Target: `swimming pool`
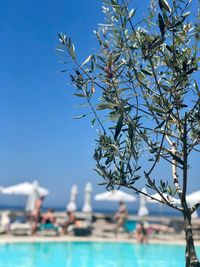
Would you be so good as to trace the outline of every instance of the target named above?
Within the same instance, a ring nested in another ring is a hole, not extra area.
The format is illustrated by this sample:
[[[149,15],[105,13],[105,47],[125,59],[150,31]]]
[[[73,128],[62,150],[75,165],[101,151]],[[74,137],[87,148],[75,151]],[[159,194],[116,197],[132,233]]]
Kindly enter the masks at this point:
[[[139,244],[111,242],[69,242],[59,243],[39,242],[37,243],[14,243],[0,244],[0,267],[80,267],[158,267],[180,267],[184,266],[184,246],[172,245],[148,244]],[[198,247],[198,253],[200,256],[200,247]]]

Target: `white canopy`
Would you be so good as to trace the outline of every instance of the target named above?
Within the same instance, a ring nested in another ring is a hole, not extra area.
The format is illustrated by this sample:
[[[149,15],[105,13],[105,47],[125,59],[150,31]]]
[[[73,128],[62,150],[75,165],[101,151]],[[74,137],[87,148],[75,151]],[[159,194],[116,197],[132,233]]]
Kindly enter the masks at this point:
[[[23,195],[28,196],[28,198],[25,209],[28,212],[30,212],[34,210],[35,204],[36,199],[40,197],[44,197],[49,194],[49,191],[46,189],[42,187],[40,187],[37,181],[33,181],[32,183],[28,182],[26,182],[11,186],[2,188],[1,192],[2,194],[19,195]]]
[[[120,201],[127,202],[131,202],[136,201],[136,197],[130,194],[124,192],[120,190],[112,190],[114,191],[109,191],[105,192],[95,195],[95,200],[100,201],[115,201],[119,202]]]
[[[172,197],[172,196],[169,195],[165,193],[162,194],[164,198],[168,200],[171,204],[178,205],[180,205],[180,200],[177,199]],[[164,199],[162,198],[160,194],[156,193],[157,194],[150,195],[155,199],[148,198],[148,202],[155,203],[157,203],[157,200],[162,202],[165,203]]]
[[[40,187],[37,181],[35,181],[31,183],[30,182],[26,182],[11,186],[2,188],[1,193],[3,194],[20,195],[30,195],[34,192],[33,191],[37,190],[38,194],[40,197],[45,196],[49,194],[49,191],[46,189],[42,187]]]
[[[200,191],[196,191],[192,193],[187,195],[186,197],[187,203],[191,204],[189,205],[194,205],[198,202],[200,201]]]
[[[200,201],[200,191],[196,191],[192,193],[187,195],[186,198],[186,200],[188,204],[190,207],[194,205]],[[198,218],[198,214],[196,210],[194,213],[193,211],[192,217],[194,218]]]

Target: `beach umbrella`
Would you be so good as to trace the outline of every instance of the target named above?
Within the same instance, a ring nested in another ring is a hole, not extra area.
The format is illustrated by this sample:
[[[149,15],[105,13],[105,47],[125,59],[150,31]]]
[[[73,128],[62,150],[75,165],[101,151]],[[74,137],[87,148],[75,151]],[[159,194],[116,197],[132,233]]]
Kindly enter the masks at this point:
[[[187,203],[191,204],[189,205],[194,205],[198,202],[200,201],[200,191],[196,191],[192,193],[187,195],[186,198]]]
[[[47,196],[49,193],[50,192],[46,189],[42,187],[40,187],[37,181],[35,181],[31,183],[30,182],[26,182],[22,183],[7,187],[4,187],[1,191],[2,194],[17,195],[26,195],[30,196],[33,192],[35,190],[37,190],[39,196],[42,197]]]
[[[162,216],[163,210],[163,204],[165,203],[161,196],[160,195],[160,194],[156,193],[152,195],[151,195],[154,199],[149,198],[151,197],[147,197],[147,202],[155,204],[158,204],[159,206],[159,210],[160,216]],[[177,199],[165,193],[162,194],[171,204],[178,205],[180,205],[180,200]],[[161,201],[163,202],[158,202],[157,200]]]
[[[39,186],[37,181],[34,181],[33,184],[31,193],[29,194],[27,202],[25,207],[25,211],[27,212],[31,212],[35,210],[35,204],[37,199],[43,196],[41,196],[39,190]]]
[[[186,200],[188,204],[190,207],[194,205],[198,202],[200,201],[200,191],[196,191],[192,193],[187,195],[186,198]],[[194,213],[193,211],[192,217],[194,218],[198,218],[198,214],[196,210]]]
[[[78,185],[74,184],[71,189],[70,197],[70,201],[67,206],[66,209],[67,211],[71,212],[75,212],[77,209],[76,203],[76,199],[78,192],[77,186]]]
[[[92,212],[91,199],[91,194],[93,189],[92,188],[92,184],[89,182],[88,182],[85,187],[85,195],[84,204],[82,210],[84,212],[88,213]]]
[[[142,194],[140,194],[139,199],[140,205],[139,203],[138,216],[144,217],[142,216],[147,216],[149,213],[149,211],[147,207],[147,196],[146,196]],[[146,188],[143,188],[142,191],[143,193],[147,193],[147,192]]]
[[[148,202],[153,203],[158,203],[157,200],[162,202],[165,203],[164,199],[162,198],[160,194],[156,193],[150,196],[154,198],[155,199],[150,199],[152,198],[148,197],[147,196]],[[180,205],[180,200],[177,199],[165,193],[162,194],[164,198],[168,200],[171,204],[178,205]]]
[[[100,201],[110,201],[121,202],[119,201],[127,202],[131,202],[136,201],[136,197],[130,194],[124,192],[120,190],[114,190],[112,191],[108,191],[95,195],[95,200]]]
[[[27,212],[31,212],[34,210],[35,206],[35,202],[37,198],[39,198],[47,196],[49,193],[49,192],[46,188],[40,187],[37,181],[33,181],[32,183],[28,182],[26,182],[11,186],[2,188],[1,192],[2,194],[13,195],[23,195],[28,196],[27,202],[25,207],[25,211]]]

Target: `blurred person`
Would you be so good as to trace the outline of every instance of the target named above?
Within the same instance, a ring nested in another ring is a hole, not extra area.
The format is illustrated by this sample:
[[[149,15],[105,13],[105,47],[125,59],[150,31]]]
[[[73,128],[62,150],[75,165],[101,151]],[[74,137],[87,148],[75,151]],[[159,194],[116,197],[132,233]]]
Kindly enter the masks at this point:
[[[148,241],[148,233],[146,227],[145,228],[144,223],[139,223],[136,227],[135,233],[136,241],[139,243],[147,243]]]
[[[34,209],[31,214],[31,216],[33,219],[32,234],[34,234],[36,232],[38,223],[41,221],[41,211],[42,205],[44,198],[44,196],[40,197],[38,197],[35,202]]]
[[[125,203],[122,201],[119,202],[119,207],[117,212],[114,216],[114,218],[116,222],[117,225],[116,226],[115,231],[117,237],[120,228],[123,227],[125,230],[125,222],[128,216],[128,213]]]
[[[54,225],[56,222],[56,218],[54,212],[54,210],[50,208],[49,208],[46,213],[42,216],[42,224],[50,224]]]
[[[75,225],[79,224],[78,223],[75,216],[74,212],[69,211],[67,212],[68,218],[68,219],[62,226],[63,232],[62,230],[63,234],[66,234],[68,232],[68,228],[71,224],[71,226]]]

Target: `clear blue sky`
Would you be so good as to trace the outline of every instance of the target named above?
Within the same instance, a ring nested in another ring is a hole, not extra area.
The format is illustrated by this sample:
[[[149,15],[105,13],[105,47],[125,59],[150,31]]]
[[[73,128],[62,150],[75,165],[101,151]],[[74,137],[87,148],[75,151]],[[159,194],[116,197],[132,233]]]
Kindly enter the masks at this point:
[[[91,181],[94,188],[94,194],[103,191],[103,187],[97,186],[99,179],[93,170],[95,163],[92,159],[94,145],[95,129],[91,128],[89,120],[73,120],[73,116],[83,113],[77,107],[77,99],[73,96],[73,92],[66,74],[58,73],[64,67],[59,64],[55,49],[58,43],[57,32],[69,33],[79,51],[78,58],[83,59],[95,49],[96,43],[93,31],[102,20],[101,7],[101,1],[83,0],[72,1],[62,0],[58,1],[48,0],[2,0],[0,12],[0,37],[1,43],[0,56],[1,60],[0,77],[0,185],[5,186],[29,180],[37,179],[41,185],[49,189],[50,194],[45,201],[45,206],[64,206],[68,203],[71,184],[77,183],[79,192],[78,197],[79,207],[83,201],[83,193],[86,182]],[[20,204],[25,202],[24,198],[0,196],[0,204]],[[135,1],[135,5],[141,10],[149,1]],[[199,163],[194,171],[194,176],[199,176],[200,167]],[[97,203],[92,204],[97,208],[101,207],[105,208],[105,203]]]

